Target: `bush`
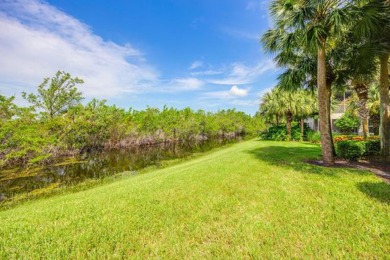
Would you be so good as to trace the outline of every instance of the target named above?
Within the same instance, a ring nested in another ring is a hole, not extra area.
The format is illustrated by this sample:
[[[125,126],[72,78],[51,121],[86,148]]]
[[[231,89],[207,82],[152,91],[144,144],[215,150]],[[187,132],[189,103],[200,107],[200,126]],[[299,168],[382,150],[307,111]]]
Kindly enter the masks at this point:
[[[260,134],[261,139],[263,140],[267,140],[282,141],[286,140],[287,135],[286,128],[285,126],[273,126],[268,129],[264,131]]]
[[[365,151],[364,155],[367,156],[378,155],[380,151],[380,141],[378,140],[370,140],[365,142]]]
[[[336,143],[340,141],[350,140],[357,141],[364,141],[364,137],[363,136],[355,135],[334,135],[334,143]],[[373,135],[368,137],[368,140],[379,140],[379,136],[375,135]]]
[[[263,140],[285,141],[287,140],[287,134],[286,125],[280,125],[278,126],[272,126],[270,127],[266,130],[260,133],[260,138]],[[292,125],[291,134],[291,140],[293,141],[297,141],[301,140],[301,130],[299,125],[295,123],[295,124]],[[312,133],[315,132],[310,128],[306,126],[305,125],[304,132],[304,140],[308,140],[308,136]]]
[[[346,159],[352,161],[356,161],[362,157],[365,152],[365,142],[354,141],[350,140],[343,140],[345,141],[341,141],[337,142],[336,147],[336,154],[341,158]]]
[[[321,140],[321,136],[320,132],[316,131],[311,131],[313,132],[308,132],[307,137],[307,141],[314,143],[319,143]]]
[[[335,125],[342,133],[351,133],[357,128],[360,126],[360,121],[358,117],[349,113],[345,113],[341,118],[336,120]]]

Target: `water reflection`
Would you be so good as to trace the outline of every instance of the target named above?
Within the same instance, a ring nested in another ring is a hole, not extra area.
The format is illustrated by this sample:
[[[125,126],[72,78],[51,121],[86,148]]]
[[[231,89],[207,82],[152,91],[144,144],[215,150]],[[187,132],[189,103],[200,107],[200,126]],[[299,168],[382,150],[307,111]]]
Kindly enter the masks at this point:
[[[130,171],[133,175],[139,170],[152,165],[160,166],[161,161],[185,157],[195,153],[208,151],[212,148],[239,141],[239,139],[216,139],[214,140],[207,140],[199,142],[163,144],[129,149],[115,150],[83,154],[71,160],[65,161],[59,164],[51,165],[38,169],[16,169],[0,172],[0,201],[11,198],[17,194],[35,192],[48,187],[59,187],[63,185],[70,186],[82,182],[88,179],[98,179],[113,175],[121,172]]]

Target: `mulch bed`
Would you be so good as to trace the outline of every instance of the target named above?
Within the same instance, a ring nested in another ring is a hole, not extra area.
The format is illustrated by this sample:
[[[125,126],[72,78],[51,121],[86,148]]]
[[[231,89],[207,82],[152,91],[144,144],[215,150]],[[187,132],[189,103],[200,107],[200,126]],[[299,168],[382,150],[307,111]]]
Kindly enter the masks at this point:
[[[330,166],[332,167],[341,168],[354,168],[358,169],[367,170],[373,173],[382,179],[389,184],[390,184],[390,161],[388,160],[379,159],[373,158],[374,159],[366,160],[360,160],[357,162],[351,162],[344,160],[339,160],[341,159],[336,160],[334,165]],[[320,166],[324,166],[323,161],[317,160],[312,160],[310,161],[306,161],[309,163]]]

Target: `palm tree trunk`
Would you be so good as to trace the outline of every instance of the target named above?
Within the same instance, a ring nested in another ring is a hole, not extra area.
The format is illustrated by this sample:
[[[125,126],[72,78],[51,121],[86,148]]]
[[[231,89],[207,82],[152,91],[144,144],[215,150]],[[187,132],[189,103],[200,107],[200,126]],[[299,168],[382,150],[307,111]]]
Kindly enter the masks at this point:
[[[369,135],[369,122],[368,117],[366,117],[362,119],[362,123],[363,133],[364,139],[367,140]]]
[[[365,140],[368,138],[369,132],[369,127],[368,122],[369,112],[366,105],[368,97],[368,89],[366,85],[364,84],[355,84],[354,88],[357,94],[359,100],[357,104],[358,108],[358,113],[360,120],[362,124],[363,131],[363,135]]]
[[[380,132],[381,154],[386,157],[390,155],[390,108],[389,85],[389,73],[388,69],[389,53],[380,56]]]
[[[276,125],[279,126],[279,115],[276,115]]]
[[[292,113],[289,111],[288,113],[287,111],[286,118],[287,124],[286,122],[287,130],[287,141],[290,141],[291,139],[291,125],[292,117]]]
[[[327,86],[326,90],[327,96],[326,94],[328,102],[327,103],[327,119],[329,126],[329,130],[331,138],[330,139],[331,146],[331,150],[334,158],[335,154],[336,156],[335,149],[332,134],[332,122],[331,115],[332,111],[331,102],[332,95],[331,86],[330,84],[329,86],[327,81]]]
[[[331,92],[329,88],[326,83],[326,58],[325,41],[323,41],[321,48],[318,49],[317,60],[318,58],[317,73],[318,99],[319,113],[319,118],[321,138],[321,146],[324,166],[334,165],[334,149],[331,130],[330,123],[330,96]]]
[[[300,120],[301,134],[301,141],[303,141],[304,137],[304,120],[302,117]]]

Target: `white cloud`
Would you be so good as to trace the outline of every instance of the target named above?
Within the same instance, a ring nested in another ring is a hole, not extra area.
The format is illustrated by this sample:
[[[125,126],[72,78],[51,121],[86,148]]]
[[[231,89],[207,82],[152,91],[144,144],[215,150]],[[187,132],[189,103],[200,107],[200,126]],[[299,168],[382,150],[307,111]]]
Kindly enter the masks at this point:
[[[3,91],[11,91],[15,88],[25,91],[33,91],[42,81],[44,77],[52,77],[57,70],[63,70],[84,79],[85,83],[80,89],[88,96],[101,97],[108,97],[117,96],[124,93],[141,92],[145,89],[150,88],[158,81],[158,73],[146,63],[143,54],[129,44],[121,45],[105,40],[95,34],[83,23],[48,4],[35,0],[18,0],[0,2],[0,83]]]
[[[235,86],[231,86],[233,87],[229,90],[229,94],[233,96],[239,97],[243,97],[247,96],[248,92],[248,89],[242,89],[238,88],[235,84]]]
[[[237,87],[237,86],[233,86],[229,89],[231,90],[224,91],[220,91],[206,92],[203,97],[207,99],[213,98],[220,99],[226,99],[226,100],[239,98],[244,97],[248,95],[249,89],[243,89]]]
[[[240,63],[236,63],[231,66],[230,70],[225,78],[217,79],[210,79],[209,82],[214,84],[223,85],[235,85],[250,84],[254,82],[264,73],[275,69],[277,65],[270,59],[261,62],[252,67],[244,65]]]
[[[203,62],[201,61],[197,61],[199,60],[195,61],[190,65],[189,69],[192,70],[199,68],[203,66]]]

